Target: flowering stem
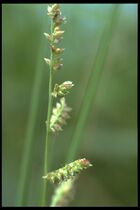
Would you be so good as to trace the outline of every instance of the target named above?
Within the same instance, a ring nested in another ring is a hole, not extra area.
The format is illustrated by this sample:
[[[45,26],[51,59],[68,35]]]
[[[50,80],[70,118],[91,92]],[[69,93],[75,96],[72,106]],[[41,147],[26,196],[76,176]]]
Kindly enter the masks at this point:
[[[50,56],[50,67],[49,84],[49,89],[48,106],[47,116],[46,127],[46,135],[45,148],[44,165],[44,174],[47,174],[49,170],[48,165],[49,167],[49,147],[50,131],[50,121],[52,106],[52,87],[53,71],[53,57],[52,48],[50,51],[51,55]],[[47,184],[46,180],[44,180],[43,187],[42,204],[42,206],[45,206],[46,204],[46,196]],[[53,32],[53,21],[51,21],[51,35]]]
[[[50,158],[49,152],[50,148],[49,149],[50,132],[54,131],[53,132],[62,130],[61,125],[63,125],[67,122],[64,121],[69,117],[68,113],[71,109],[66,105],[65,100],[64,98],[60,99],[60,103],[57,103],[55,108],[52,111],[52,102],[53,98],[51,97],[55,97],[60,94],[64,96],[65,94],[63,93],[68,93],[68,89],[70,89],[73,85],[71,81],[64,82],[63,85],[55,85],[55,88],[53,93],[52,88],[53,72],[56,71],[62,67],[64,65],[61,63],[61,59],[62,60],[60,56],[61,54],[64,50],[64,48],[61,48],[57,47],[57,45],[63,37],[62,38],[62,34],[65,32],[61,30],[60,26],[65,22],[65,18],[61,16],[61,13],[59,4],[53,4],[52,6],[48,6],[48,15],[51,19],[51,34],[45,33],[44,32],[45,37],[49,40],[51,52],[50,50],[50,59],[46,58],[44,58],[45,62],[49,65],[50,70],[49,83],[49,91],[48,104],[48,108],[46,126],[46,140],[45,147],[44,168],[44,175],[48,174],[49,170]],[[43,193],[41,202],[41,206],[46,206],[47,183],[44,179],[43,186]]]

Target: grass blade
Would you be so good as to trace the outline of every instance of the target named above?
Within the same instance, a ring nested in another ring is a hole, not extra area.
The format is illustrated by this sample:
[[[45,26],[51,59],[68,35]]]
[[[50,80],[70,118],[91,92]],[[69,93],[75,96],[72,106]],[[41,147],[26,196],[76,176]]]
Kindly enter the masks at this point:
[[[32,93],[31,99],[30,106],[27,128],[25,139],[25,141],[23,151],[23,155],[21,164],[19,181],[17,193],[17,206],[22,206],[26,204],[27,200],[28,193],[28,189],[30,178],[31,170],[30,170],[32,162],[33,156],[33,151],[35,128],[37,116],[37,113],[39,105],[40,92],[43,75],[43,71],[42,71],[44,63],[42,57],[43,59],[44,45],[44,38],[43,34],[46,22],[44,17],[44,21],[42,25],[41,37],[39,53],[37,63],[36,69],[35,76]]]
[[[69,153],[67,158],[67,162],[69,162],[74,161],[75,157],[81,143],[84,129],[89,112],[91,106],[93,102],[93,100],[97,91],[97,89],[99,81],[106,59],[109,48],[109,44],[116,25],[116,22],[118,15],[120,5],[118,4],[119,5],[115,4],[117,5],[113,5],[110,16],[110,23],[107,25],[105,25],[105,28],[101,37],[101,38],[93,66],[93,69],[89,78],[88,84],[86,89],[84,97],[83,96],[82,107],[81,105],[79,116],[74,135],[73,136],[69,151]]]

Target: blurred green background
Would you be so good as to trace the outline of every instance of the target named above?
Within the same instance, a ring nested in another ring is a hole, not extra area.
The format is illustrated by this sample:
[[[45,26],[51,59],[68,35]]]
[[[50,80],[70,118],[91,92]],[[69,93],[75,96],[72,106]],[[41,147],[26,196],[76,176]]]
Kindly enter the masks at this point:
[[[119,18],[115,27],[115,32],[113,38],[110,42],[110,48],[97,91],[84,132],[82,144],[76,158],[84,157],[88,158],[94,165],[92,168],[82,173],[76,185],[76,190],[75,197],[70,205],[75,206],[137,206],[137,102],[136,98],[137,92],[137,4],[122,4],[120,10]],[[15,206],[18,181],[23,147],[27,125],[31,97],[35,72],[38,61],[40,45],[43,38],[45,52],[42,51],[42,55],[43,69],[39,69],[43,72],[42,85],[40,95],[40,101],[34,139],[34,155],[32,164],[29,196],[28,203],[29,206],[37,206],[40,198],[41,191],[40,187],[42,182],[41,178],[43,171],[45,131],[45,125],[47,108],[48,90],[48,69],[43,60],[44,56],[49,57],[49,52],[48,43],[44,37],[42,32],[49,32],[49,19],[46,14],[47,5],[43,4],[2,4],[2,89],[3,97],[2,112],[3,116],[2,125],[2,198],[3,206]],[[67,16],[67,23],[63,27],[65,31],[64,38],[62,45],[66,49],[63,58],[64,66],[61,71],[56,74],[55,81],[60,82],[67,80],[73,81],[75,85],[69,96],[67,97],[68,103],[73,109],[71,118],[64,131],[55,137],[55,145],[52,153],[53,159],[52,169],[58,168],[64,164],[76,123],[79,109],[91,68],[91,63],[94,61],[101,34],[105,24],[108,20],[111,4],[62,4],[61,6],[63,15]],[[45,26],[42,25],[45,19]]]

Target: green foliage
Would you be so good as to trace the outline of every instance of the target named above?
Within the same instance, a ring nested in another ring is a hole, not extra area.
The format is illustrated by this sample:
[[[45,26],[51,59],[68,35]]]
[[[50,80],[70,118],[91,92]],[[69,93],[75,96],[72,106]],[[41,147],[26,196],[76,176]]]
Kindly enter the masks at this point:
[[[68,157],[68,161],[72,161],[75,157],[78,149],[79,149],[81,142],[84,129],[87,118],[90,111],[90,108],[92,105],[93,100],[97,91],[98,86],[103,68],[105,64],[106,58],[109,48],[109,44],[111,40],[112,33],[113,33],[115,28],[117,19],[119,14],[119,5],[114,5],[114,7],[112,9],[110,16],[110,21],[106,26],[101,37],[101,39],[99,45],[93,65],[92,71],[91,71],[86,90],[85,89],[85,94],[83,98],[81,109],[79,115],[79,117],[74,134],[69,152]]]

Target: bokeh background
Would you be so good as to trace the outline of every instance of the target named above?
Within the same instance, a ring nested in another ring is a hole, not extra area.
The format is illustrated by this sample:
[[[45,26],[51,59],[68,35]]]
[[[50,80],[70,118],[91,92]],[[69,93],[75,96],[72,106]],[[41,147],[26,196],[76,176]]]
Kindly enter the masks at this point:
[[[87,157],[94,165],[91,169],[84,171],[77,182],[75,196],[70,205],[75,206],[137,206],[137,102],[136,98],[137,94],[137,4],[121,4],[120,13],[110,45],[109,52],[107,58],[101,77],[84,132],[82,143],[76,158],[83,157]],[[30,102],[31,98],[35,72],[39,61],[40,46],[43,39],[45,49],[42,53],[42,63],[44,56],[49,56],[49,52],[48,43],[44,37],[42,32],[49,32],[49,19],[46,14],[47,5],[43,4],[3,4],[2,9],[2,111],[3,116],[2,125],[2,198],[3,206],[16,206],[16,197],[22,153],[28,119]],[[72,116],[64,131],[57,135],[52,153],[53,160],[52,167],[54,169],[58,168],[64,164],[76,123],[79,109],[89,74],[91,70],[91,62],[94,61],[101,35],[112,4],[61,4],[62,12],[67,18],[67,24],[64,25],[65,33],[62,45],[66,48],[63,58],[64,66],[61,71],[56,74],[55,81],[60,82],[67,80],[73,81],[75,85],[69,96],[67,97],[68,103],[73,109]],[[37,118],[36,127],[34,135],[34,154],[31,171],[28,206],[37,206],[39,202],[41,190],[41,179],[43,167],[45,132],[45,125],[47,108],[48,92],[48,69],[44,63],[42,68],[43,74]]]

